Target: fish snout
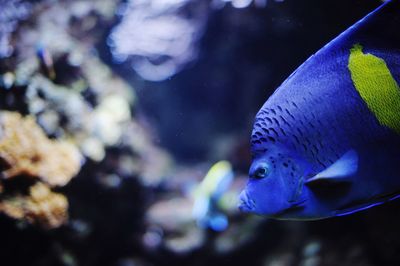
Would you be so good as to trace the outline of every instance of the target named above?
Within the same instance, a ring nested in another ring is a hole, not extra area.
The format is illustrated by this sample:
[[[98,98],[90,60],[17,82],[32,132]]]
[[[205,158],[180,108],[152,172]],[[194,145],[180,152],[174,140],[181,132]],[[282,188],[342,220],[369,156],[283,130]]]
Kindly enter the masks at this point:
[[[253,212],[255,208],[255,201],[250,198],[246,190],[244,190],[240,193],[239,198],[239,203],[238,207],[241,212]]]

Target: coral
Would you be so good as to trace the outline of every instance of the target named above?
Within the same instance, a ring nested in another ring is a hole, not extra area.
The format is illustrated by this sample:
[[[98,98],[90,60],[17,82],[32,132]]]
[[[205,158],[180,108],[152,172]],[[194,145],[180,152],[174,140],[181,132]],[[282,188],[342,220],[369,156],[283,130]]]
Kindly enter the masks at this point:
[[[56,136],[71,135],[83,154],[83,155],[95,161],[101,161],[104,157],[106,147],[115,145],[119,142],[124,131],[124,125],[131,120],[130,108],[133,97],[130,92],[131,88],[125,84],[122,80],[111,75],[108,68],[96,60],[88,60],[84,63],[83,70],[83,74],[91,76],[86,80],[81,82],[84,84],[82,90],[86,92],[90,90],[96,97],[95,103],[91,105],[84,96],[65,86],[56,85],[42,76],[38,75],[34,76],[31,80],[27,91],[28,109],[31,114],[37,117],[38,122],[45,130],[47,134]],[[94,73],[97,73],[97,81],[94,81]],[[89,72],[89,68],[94,69],[98,72]],[[85,87],[90,84],[90,89]]]
[[[49,229],[58,227],[66,222],[68,217],[68,202],[65,196],[61,194],[52,192],[46,184],[39,182],[30,187],[28,195],[17,194],[10,197],[6,197],[3,201],[0,202],[0,211],[13,218],[17,219],[24,220],[30,223],[40,224],[43,228]]]
[[[36,123],[33,117],[23,117],[17,112],[0,111],[0,157],[3,161],[5,166],[1,174],[0,193],[1,197],[0,206],[0,211],[13,218],[40,225],[45,228],[49,229],[58,227],[67,221],[68,215],[68,202],[65,196],[61,194],[53,192],[49,187],[59,186],[63,186],[69,182],[73,176],[77,174],[80,169],[80,161],[81,155],[75,146],[67,141],[55,140],[50,140]],[[24,186],[19,185],[17,189],[10,188],[10,184],[19,178],[34,184],[29,186],[27,192],[24,191]]]
[[[48,139],[41,128],[36,123],[32,117],[27,117],[23,118],[19,113],[2,111],[0,114],[0,124],[1,128],[0,139],[0,157],[6,164],[8,168],[2,172],[3,178],[7,179],[22,175],[37,178],[51,186],[63,186],[69,182],[71,178],[77,174],[80,168],[80,153],[73,145],[65,141],[53,140]]]

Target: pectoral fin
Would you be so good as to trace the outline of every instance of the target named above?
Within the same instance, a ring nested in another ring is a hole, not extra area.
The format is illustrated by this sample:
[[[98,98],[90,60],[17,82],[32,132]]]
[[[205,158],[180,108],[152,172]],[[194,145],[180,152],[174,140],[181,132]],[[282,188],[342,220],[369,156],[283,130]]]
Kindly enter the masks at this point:
[[[352,178],[358,169],[358,155],[356,151],[352,150],[347,152],[340,158],[330,166],[321,172],[307,180],[306,179],[306,184],[311,184],[325,181],[337,183],[343,183],[343,182],[347,183],[352,182]]]

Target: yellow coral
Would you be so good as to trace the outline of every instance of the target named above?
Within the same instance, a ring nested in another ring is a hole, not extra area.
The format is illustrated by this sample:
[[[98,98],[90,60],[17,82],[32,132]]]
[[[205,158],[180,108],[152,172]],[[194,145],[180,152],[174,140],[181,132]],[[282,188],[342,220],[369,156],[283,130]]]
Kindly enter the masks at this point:
[[[68,218],[68,200],[61,194],[52,192],[47,185],[39,182],[29,188],[29,195],[24,196],[20,195],[15,195],[7,198],[0,202],[0,211],[13,218],[25,220],[30,223],[39,224],[43,227],[49,229],[58,227],[66,222]]]
[[[1,128],[0,135],[0,158],[4,160],[9,168],[2,172],[3,178],[10,178],[21,175],[25,175],[38,178],[51,186],[63,186],[69,182],[71,178],[77,174],[80,168],[80,161],[81,155],[75,146],[65,141],[51,140],[47,138],[43,131],[36,123],[33,117],[22,117],[19,113],[4,111],[0,113],[0,124]]]

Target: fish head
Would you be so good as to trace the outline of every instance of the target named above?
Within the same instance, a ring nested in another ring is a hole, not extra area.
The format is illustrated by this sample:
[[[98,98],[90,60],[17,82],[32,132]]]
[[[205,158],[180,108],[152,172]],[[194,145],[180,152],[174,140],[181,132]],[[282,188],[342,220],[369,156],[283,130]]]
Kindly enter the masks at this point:
[[[248,183],[240,196],[240,201],[239,208],[241,211],[263,215],[275,218],[289,218],[292,216],[301,216],[302,209],[304,208],[307,201],[307,194],[304,189],[304,178],[307,174],[308,165],[287,148],[276,147],[265,148],[260,152],[253,153],[253,161],[250,167]]]

